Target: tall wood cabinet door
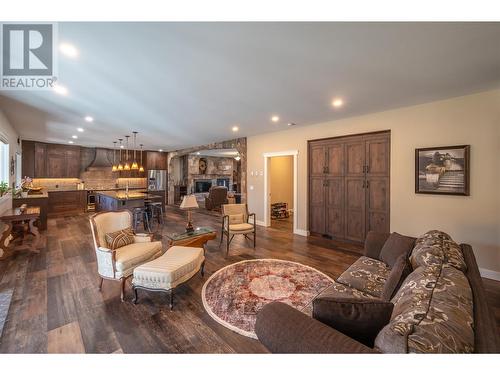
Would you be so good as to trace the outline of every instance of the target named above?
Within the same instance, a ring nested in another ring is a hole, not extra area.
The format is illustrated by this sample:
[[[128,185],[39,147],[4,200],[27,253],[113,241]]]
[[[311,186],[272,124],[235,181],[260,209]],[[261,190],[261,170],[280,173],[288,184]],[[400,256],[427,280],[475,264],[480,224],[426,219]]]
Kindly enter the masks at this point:
[[[390,182],[389,177],[371,177],[367,179],[367,214],[367,231],[387,232],[391,231],[389,225],[390,221],[389,198],[390,200],[389,187]]]
[[[325,164],[325,147],[322,145],[311,145],[309,151],[309,163],[310,163],[309,167],[310,175],[313,176],[323,176],[325,172],[324,170]]]
[[[380,176],[389,176],[390,172],[390,142],[387,136],[378,137],[374,136],[372,137],[368,137],[366,141],[366,155],[367,177]]]
[[[325,220],[325,194],[324,177],[310,177],[310,190],[309,194],[310,199],[309,210],[309,231],[322,234],[326,233]]]
[[[341,239],[345,238],[345,228],[344,223],[345,219],[344,206],[344,177],[340,176],[341,177],[331,177],[326,180],[326,233],[334,238]]]
[[[79,148],[74,148],[76,149],[70,149],[66,151],[66,164],[67,162],[65,177],[72,178],[70,177],[78,178],[80,174],[80,152]]]
[[[365,222],[366,218],[365,203],[366,199],[365,199],[364,176],[359,177],[345,177],[345,232],[346,234],[345,238],[355,241],[361,242],[365,240],[366,227]]]
[[[344,153],[345,153],[344,149],[345,147],[343,143],[337,142],[326,146],[326,150],[327,162],[326,161],[327,170],[326,171],[329,176],[344,176],[344,163],[345,157]]]
[[[38,178],[42,178],[47,177],[47,145],[40,143],[35,143],[34,150],[35,155],[34,166],[34,177]]]
[[[358,141],[350,141],[345,144],[345,160],[346,158],[345,167],[345,175],[352,177],[357,176],[362,177],[364,176],[365,156],[365,143],[363,139]]]

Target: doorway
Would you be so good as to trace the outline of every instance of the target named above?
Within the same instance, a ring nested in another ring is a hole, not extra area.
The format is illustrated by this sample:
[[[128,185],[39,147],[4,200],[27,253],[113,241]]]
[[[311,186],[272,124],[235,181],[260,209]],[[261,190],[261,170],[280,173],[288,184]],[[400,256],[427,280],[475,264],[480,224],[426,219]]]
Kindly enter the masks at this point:
[[[298,150],[264,154],[265,162],[265,178],[264,185],[265,189],[264,198],[265,226],[269,226],[275,229],[297,234],[297,160]]]

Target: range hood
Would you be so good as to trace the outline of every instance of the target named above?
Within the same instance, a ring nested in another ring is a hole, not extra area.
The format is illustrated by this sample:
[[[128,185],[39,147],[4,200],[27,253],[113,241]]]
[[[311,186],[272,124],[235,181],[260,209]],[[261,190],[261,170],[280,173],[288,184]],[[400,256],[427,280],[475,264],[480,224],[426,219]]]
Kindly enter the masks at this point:
[[[109,161],[108,156],[108,150],[103,148],[96,148],[95,158],[94,159],[90,165],[86,168],[88,170],[94,168],[111,168],[113,164]]]

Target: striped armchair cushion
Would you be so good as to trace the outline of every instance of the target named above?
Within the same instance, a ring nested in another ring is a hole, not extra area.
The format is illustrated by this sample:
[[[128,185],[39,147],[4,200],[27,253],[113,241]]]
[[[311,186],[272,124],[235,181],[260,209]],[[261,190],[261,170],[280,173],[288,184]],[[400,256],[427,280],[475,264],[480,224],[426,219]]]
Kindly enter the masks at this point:
[[[109,249],[114,250],[124,246],[126,246],[134,243],[134,235],[133,231],[131,227],[125,229],[110,233],[108,233],[104,236]]]

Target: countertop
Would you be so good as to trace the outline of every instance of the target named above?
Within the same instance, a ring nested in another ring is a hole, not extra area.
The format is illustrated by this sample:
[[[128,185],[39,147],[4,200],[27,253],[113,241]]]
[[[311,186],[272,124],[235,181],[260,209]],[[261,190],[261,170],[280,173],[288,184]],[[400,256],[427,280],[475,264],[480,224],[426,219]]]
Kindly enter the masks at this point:
[[[42,191],[41,194],[31,194],[25,197],[19,196],[21,197],[15,197],[11,198],[14,200],[23,199],[33,199],[48,198],[48,192],[46,191]]]
[[[97,191],[96,193],[97,195],[101,195],[112,198],[118,200],[126,201],[133,200],[147,199],[147,198],[151,196],[149,194],[135,191],[129,191],[128,196],[125,190],[109,190],[107,191]]]

